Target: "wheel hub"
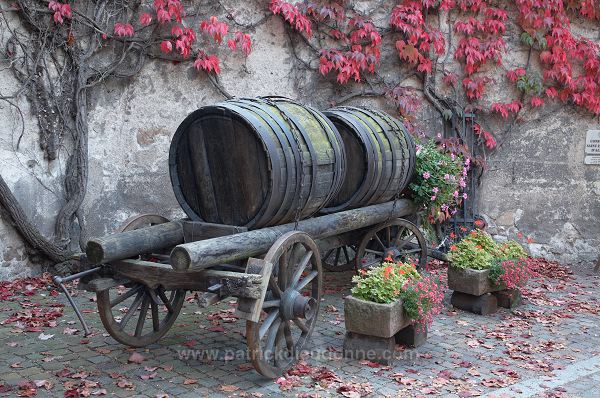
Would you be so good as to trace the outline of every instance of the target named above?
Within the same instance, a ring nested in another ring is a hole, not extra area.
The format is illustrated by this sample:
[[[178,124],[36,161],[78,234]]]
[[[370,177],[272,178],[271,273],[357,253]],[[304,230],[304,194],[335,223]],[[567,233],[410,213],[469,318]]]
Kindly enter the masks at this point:
[[[284,320],[291,320],[296,318],[311,319],[315,314],[317,305],[317,301],[313,298],[304,296],[294,289],[290,288],[285,291],[281,300],[281,314]]]

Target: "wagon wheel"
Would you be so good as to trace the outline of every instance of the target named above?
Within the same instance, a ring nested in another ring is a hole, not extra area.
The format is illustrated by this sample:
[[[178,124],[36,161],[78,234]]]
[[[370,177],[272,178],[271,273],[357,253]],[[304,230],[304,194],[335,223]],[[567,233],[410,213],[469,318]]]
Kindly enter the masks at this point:
[[[421,269],[425,266],[427,258],[427,249],[426,240],[416,225],[404,219],[396,219],[376,226],[365,235],[357,251],[356,260],[356,265],[357,269],[374,267],[383,262],[385,258],[389,256],[395,261],[412,262],[416,265],[417,269]]]
[[[258,372],[267,377],[274,378],[279,376],[298,359],[306,342],[310,338],[316,321],[320,303],[322,288],[322,272],[320,255],[317,246],[310,236],[302,232],[292,231],[279,238],[273,245],[265,256],[265,260],[273,263],[274,267],[269,283],[268,298],[263,305],[263,311],[260,322],[247,321],[246,334],[251,361]]]
[[[176,319],[182,307],[185,296],[185,289],[176,289],[167,291],[160,286],[154,288],[135,282],[131,282],[122,287],[113,287],[97,292],[97,304],[100,317],[103,324],[108,333],[117,341],[123,344],[134,347],[142,347],[158,341],[170,328]],[[166,222],[169,220],[159,215],[144,214],[127,220],[119,230],[124,232]],[[147,319],[150,314],[151,321]]]
[[[341,272],[350,270],[355,268],[355,261],[357,246],[355,245],[349,245],[331,249],[324,254],[322,261],[322,266],[326,271],[335,272]]]

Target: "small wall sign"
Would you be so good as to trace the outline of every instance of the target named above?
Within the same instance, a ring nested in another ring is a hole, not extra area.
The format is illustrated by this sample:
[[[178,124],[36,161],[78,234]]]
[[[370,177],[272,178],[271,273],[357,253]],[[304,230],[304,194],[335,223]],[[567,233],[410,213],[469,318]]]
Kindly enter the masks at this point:
[[[588,130],[586,135],[586,139],[585,154],[588,155],[600,155],[600,130]]]
[[[600,155],[586,155],[584,159],[584,164],[589,165],[600,165]]]

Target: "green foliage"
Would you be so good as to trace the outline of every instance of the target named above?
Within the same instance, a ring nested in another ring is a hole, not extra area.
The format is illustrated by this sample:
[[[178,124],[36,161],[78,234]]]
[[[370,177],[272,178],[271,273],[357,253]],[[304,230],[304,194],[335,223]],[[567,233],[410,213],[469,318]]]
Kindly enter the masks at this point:
[[[480,270],[485,269],[493,269],[492,273],[501,271],[498,268],[501,263],[507,260],[518,260],[526,258],[527,254],[520,244],[514,241],[509,241],[502,244],[496,243],[489,234],[481,230],[473,230],[470,234],[457,244],[452,246],[449,256],[453,266],[460,268],[467,268]]]
[[[520,244],[514,241],[510,240],[510,241],[506,242],[500,246],[500,250],[501,254],[499,256],[503,257],[507,259],[525,259],[528,255]]]
[[[454,267],[475,269],[477,270],[488,269],[494,257],[491,253],[488,252],[475,242],[471,240],[467,237],[457,244],[452,246],[449,256],[451,262]]]
[[[544,88],[540,74],[530,73],[519,77],[516,83],[517,89],[524,92],[525,94],[534,95],[541,95],[544,90]]]
[[[431,140],[422,145],[418,145],[415,176],[412,183],[409,186],[412,192],[414,201],[421,209],[425,209],[430,217],[436,220],[442,220],[449,217],[448,209],[457,206],[459,186],[463,169],[463,158],[459,155],[451,155],[444,152],[436,146],[435,142]]]
[[[356,285],[350,290],[353,296],[364,300],[379,303],[391,303],[399,298],[404,285],[410,280],[421,279],[414,265],[408,264],[388,262],[384,262],[379,266],[363,272],[361,275],[354,276],[352,280]]]
[[[401,296],[403,301],[403,307],[408,317],[413,320],[419,319],[420,315],[420,310],[419,312],[420,305],[428,306],[428,303],[421,303],[419,292],[414,289],[410,288],[404,291]],[[428,308],[421,309],[426,312]]]
[[[491,280],[494,285],[498,286],[499,283],[501,283],[501,278],[504,273],[504,269],[502,266],[502,262],[506,260],[496,259],[494,259],[491,264],[489,268],[490,270],[488,278]]]

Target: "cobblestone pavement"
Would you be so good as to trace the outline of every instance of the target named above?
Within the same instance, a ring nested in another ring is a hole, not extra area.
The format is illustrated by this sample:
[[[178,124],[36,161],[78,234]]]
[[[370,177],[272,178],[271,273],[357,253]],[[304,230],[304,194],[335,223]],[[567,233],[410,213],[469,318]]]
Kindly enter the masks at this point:
[[[207,315],[233,308],[233,299],[202,310],[193,302],[186,302],[181,314],[170,332],[158,343],[143,349],[130,349],[117,343],[103,331],[91,293],[79,291],[76,298],[95,333],[90,338],[83,337],[73,311],[68,307],[56,307],[57,303],[67,304],[65,297],[43,288],[32,290],[26,286],[13,296],[0,291],[0,351],[0,396],[63,396],[67,390],[69,396],[113,396],[228,397],[304,396],[309,397],[410,396],[583,397],[600,397],[600,317],[599,313],[600,277],[596,275],[565,275],[553,268],[544,272],[553,278],[541,278],[529,284],[524,305],[513,311],[502,309],[492,316],[479,316],[447,307],[430,328],[427,344],[412,350],[397,347],[399,358],[392,367],[378,367],[374,364],[341,358],[344,333],[343,298],[350,286],[351,273],[326,273],[326,290],[317,326],[309,347],[310,355],[288,375],[277,382],[261,378],[246,362],[245,353],[244,322],[207,321]],[[141,363],[127,363],[133,352],[142,354]],[[10,322],[11,316],[21,313],[21,322]],[[35,316],[44,318],[39,328]],[[443,278],[445,270],[436,270]]]

